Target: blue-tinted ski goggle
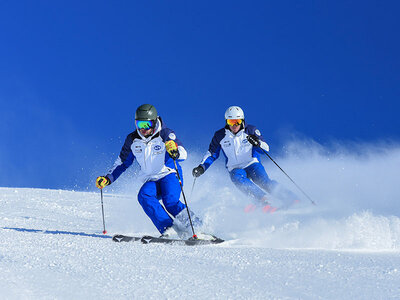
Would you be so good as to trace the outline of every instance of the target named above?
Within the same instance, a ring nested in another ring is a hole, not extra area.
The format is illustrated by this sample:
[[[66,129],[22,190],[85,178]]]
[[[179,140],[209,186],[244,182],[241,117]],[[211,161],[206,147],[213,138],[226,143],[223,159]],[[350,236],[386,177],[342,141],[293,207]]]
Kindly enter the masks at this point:
[[[136,120],[135,123],[136,123],[136,127],[139,129],[150,129],[155,127],[156,122],[151,120]]]

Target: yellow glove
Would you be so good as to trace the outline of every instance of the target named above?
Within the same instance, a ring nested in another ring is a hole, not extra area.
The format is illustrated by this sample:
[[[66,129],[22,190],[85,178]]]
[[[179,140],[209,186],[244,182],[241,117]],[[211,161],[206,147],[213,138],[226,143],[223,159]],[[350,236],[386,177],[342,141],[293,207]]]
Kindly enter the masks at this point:
[[[104,189],[103,188],[111,183],[109,178],[105,176],[99,176],[96,180],[96,187],[100,189]]]
[[[176,142],[172,140],[170,140],[165,143],[166,149],[171,158],[175,160],[179,158],[179,155],[178,146]]]

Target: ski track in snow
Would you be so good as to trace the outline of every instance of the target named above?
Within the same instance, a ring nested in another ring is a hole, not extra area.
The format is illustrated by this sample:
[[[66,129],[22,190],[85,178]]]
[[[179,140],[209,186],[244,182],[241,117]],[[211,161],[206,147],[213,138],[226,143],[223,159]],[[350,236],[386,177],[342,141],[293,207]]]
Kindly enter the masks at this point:
[[[345,151],[339,151],[325,155],[322,150],[314,147],[303,147],[306,153],[277,160],[299,185],[311,194],[317,205],[312,207],[306,198],[297,207],[268,216],[259,211],[249,214],[243,213],[243,207],[249,203],[233,186],[221,162],[209,169],[206,176],[198,177],[193,195],[189,192],[192,186],[190,167],[198,163],[200,156],[195,156],[183,164],[186,191],[190,208],[204,220],[202,231],[212,233],[227,240],[224,244],[195,247],[132,243],[115,243],[102,234],[100,193],[22,188],[0,188],[0,294],[2,299],[219,299],[400,299],[400,258],[399,177],[400,151],[396,148],[371,149],[355,156]],[[129,173],[105,190],[104,204],[108,234],[158,235],[137,202],[136,195],[139,186]],[[271,178],[285,184],[288,180],[269,162],[264,162]]]

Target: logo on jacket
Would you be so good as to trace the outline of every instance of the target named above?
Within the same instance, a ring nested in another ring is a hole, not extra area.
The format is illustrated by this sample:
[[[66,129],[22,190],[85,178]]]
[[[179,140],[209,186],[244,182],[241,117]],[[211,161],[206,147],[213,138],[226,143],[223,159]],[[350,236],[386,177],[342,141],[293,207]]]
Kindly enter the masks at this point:
[[[135,150],[134,148],[135,153],[141,153],[142,151],[142,150],[141,146],[135,146]]]
[[[243,145],[244,144],[248,143],[248,141],[249,140],[245,139],[243,140],[242,141]]]
[[[227,140],[225,141],[224,141],[222,146],[224,147],[228,147],[231,146],[231,142]]]
[[[161,146],[159,145],[155,145],[154,148],[155,151],[157,151],[161,150]]]

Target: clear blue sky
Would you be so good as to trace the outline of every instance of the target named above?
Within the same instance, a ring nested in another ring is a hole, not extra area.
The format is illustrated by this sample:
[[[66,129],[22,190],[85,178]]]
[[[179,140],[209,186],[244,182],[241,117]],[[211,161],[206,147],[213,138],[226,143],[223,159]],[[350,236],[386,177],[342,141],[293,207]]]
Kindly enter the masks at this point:
[[[20,186],[54,188],[85,188],[88,174],[100,166],[107,169],[118,153],[126,135],[134,129],[134,110],[142,103],[154,104],[169,126],[176,131],[188,148],[205,151],[214,131],[222,126],[224,110],[231,105],[239,105],[244,109],[247,121],[259,127],[276,155],[287,136],[295,132],[324,144],[330,140],[371,141],[400,138],[399,102],[400,90],[399,1],[75,1],[4,1],[0,2],[0,157],[0,186]]]

